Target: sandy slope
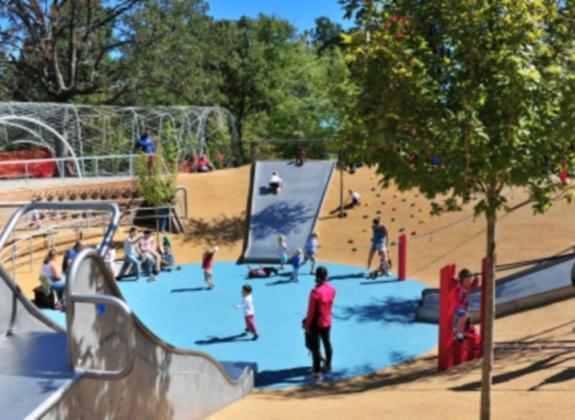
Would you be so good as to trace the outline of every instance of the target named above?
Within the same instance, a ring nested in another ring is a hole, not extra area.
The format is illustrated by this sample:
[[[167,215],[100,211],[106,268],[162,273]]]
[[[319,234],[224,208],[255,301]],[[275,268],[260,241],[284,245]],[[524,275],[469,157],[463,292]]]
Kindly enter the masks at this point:
[[[304,418],[392,418],[437,419],[449,416],[465,419],[478,417],[479,395],[475,383],[479,378],[478,364],[471,364],[444,374],[437,374],[434,353],[409,364],[386,371],[369,378],[337,384],[334,388],[303,390],[282,393],[257,392],[217,414],[214,418],[269,418],[273,419]],[[375,176],[370,170],[363,169],[354,175],[345,175],[344,186],[361,192],[365,205],[348,212],[348,217],[340,220],[331,213],[339,204],[339,175],[334,177],[317,228],[320,238],[320,259],[364,266],[366,262],[370,222],[379,210],[394,239],[402,226],[408,234],[415,232],[421,237],[410,237],[408,251],[408,276],[436,287],[440,266],[451,262],[477,270],[485,248],[484,221],[471,218],[471,210],[431,218],[429,203],[415,193],[400,194],[392,189],[380,190]],[[507,353],[497,358],[495,374],[496,382],[493,400],[495,418],[566,419],[575,414],[575,351]],[[222,249],[218,258],[236,260],[240,254],[245,231],[245,213],[249,184],[249,167],[244,167],[206,174],[180,175],[179,183],[187,186],[190,197],[189,237],[176,239],[176,252],[180,262],[198,261],[204,248],[211,244],[219,244]],[[535,216],[527,205],[509,214],[501,214],[498,235],[498,256],[501,263],[550,255],[570,247],[575,241],[575,206],[558,201],[554,208],[543,216]],[[519,339],[537,334],[542,339],[575,339],[572,329],[575,325],[575,299],[497,320],[496,340]],[[36,281],[36,274],[19,276],[18,280],[25,290],[30,291]],[[522,202],[525,195],[518,191],[508,196],[512,205]],[[423,235],[439,229],[434,235]]]

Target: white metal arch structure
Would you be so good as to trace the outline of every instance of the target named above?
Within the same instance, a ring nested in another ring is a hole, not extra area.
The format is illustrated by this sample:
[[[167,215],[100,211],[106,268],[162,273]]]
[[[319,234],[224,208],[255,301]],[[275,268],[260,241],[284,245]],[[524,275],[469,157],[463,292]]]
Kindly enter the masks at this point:
[[[31,134],[35,131],[31,128],[18,123],[26,123],[37,126],[44,130],[45,130],[57,139],[70,155],[70,157],[75,167],[78,177],[82,177],[81,171],[76,154],[71,146],[63,136],[50,126],[41,121],[25,116],[11,116],[9,115],[0,117],[0,126],[11,126],[21,130],[23,130]],[[39,137],[33,134],[37,138]]]
[[[11,145],[16,141],[22,139],[22,133],[27,132],[26,137],[34,138],[51,148],[55,153],[55,159],[74,160],[75,172],[84,176],[89,176],[95,171],[101,175],[127,175],[132,169],[132,163],[135,156],[134,144],[145,129],[151,130],[158,144],[169,142],[175,147],[178,159],[191,159],[200,154],[209,152],[227,156],[224,165],[229,166],[240,164],[242,155],[233,117],[227,109],[217,107],[177,106],[142,107],[125,107],[46,103],[0,102],[0,150]]]

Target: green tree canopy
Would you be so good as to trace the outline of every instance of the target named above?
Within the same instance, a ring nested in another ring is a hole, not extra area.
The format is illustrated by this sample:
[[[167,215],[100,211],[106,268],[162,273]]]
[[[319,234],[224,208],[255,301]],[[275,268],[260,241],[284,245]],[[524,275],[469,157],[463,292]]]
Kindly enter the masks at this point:
[[[494,276],[497,210],[505,206],[504,188],[510,186],[527,187],[536,210],[543,211],[549,207],[553,193],[563,187],[556,178],[564,162],[572,162],[575,156],[574,139],[575,105],[572,100],[575,86],[575,40],[573,32],[573,6],[552,0],[510,1],[439,0],[431,2],[412,0],[342,0],[349,16],[354,16],[358,27],[346,40],[349,45],[348,56],[356,89],[348,101],[346,120],[350,152],[368,163],[376,165],[384,180],[393,180],[402,189],[417,187],[430,199],[440,196],[449,197],[435,208],[453,210],[477,197],[476,212],[485,215],[487,223],[487,312],[482,391],[482,418],[489,418],[494,312]]]

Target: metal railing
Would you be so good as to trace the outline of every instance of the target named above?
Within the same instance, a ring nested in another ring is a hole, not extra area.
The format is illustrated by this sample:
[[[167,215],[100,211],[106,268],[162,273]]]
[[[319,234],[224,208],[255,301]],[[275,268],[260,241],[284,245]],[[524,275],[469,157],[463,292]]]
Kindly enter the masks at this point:
[[[93,177],[128,176],[133,177],[135,173],[135,160],[139,158],[141,154],[120,154],[116,155],[109,155],[77,157],[32,159],[20,160],[0,161],[0,175],[3,171],[2,168],[13,166],[23,167],[22,175],[9,178],[23,178],[27,180],[40,178],[40,176],[34,176],[33,170],[37,165],[50,163],[55,164],[57,171],[57,176],[62,178],[67,176],[67,173],[79,178],[88,177]],[[81,172],[76,174],[76,161]]]

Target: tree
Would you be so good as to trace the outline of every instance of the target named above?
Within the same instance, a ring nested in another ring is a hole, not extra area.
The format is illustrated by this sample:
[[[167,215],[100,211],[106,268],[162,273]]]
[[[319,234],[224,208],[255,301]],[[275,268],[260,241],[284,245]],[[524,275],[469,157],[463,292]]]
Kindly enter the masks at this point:
[[[234,116],[240,138],[260,139],[264,138],[301,139],[325,139],[331,137],[337,128],[337,111],[328,87],[345,79],[347,71],[343,58],[338,50],[326,51],[318,58],[315,48],[307,43],[305,37],[296,35],[295,29],[288,21],[262,15],[256,19],[242,18],[238,21],[215,21],[216,30],[212,32],[219,45],[213,44],[214,56],[219,57],[219,68],[222,80],[220,87],[223,97],[222,105],[229,109]]]
[[[125,89],[123,78],[126,69],[120,66],[114,56],[121,47],[135,41],[128,29],[123,23],[123,19],[139,7],[141,1],[133,0],[100,1],[86,0],[62,0],[58,1],[22,0],[3,0],[0,9],[0,37],[2,50],[5,55],[3,88],[15,99],[26,100],[43,100],[59,102],[68,102],[78,96],[98,93],[105,94],[106,100],[112,100],[123,93]]]
[[[571,3],[552,0],[515,1],[445,0],[426,2],[415,0],[342,0],[348,17],[354,16],[358,27],[345,41],[349,44],[348,55],[355,89],[346,109],[347,143],[350,152],[370,164],[376,165],[385,182],[394,181],[400,189],[419,188],[434,204],[436,211],[455,210],[477,198],[474,211],[486,219],[487,297],[481,396],[481,419],[490,419],[493,352],[494,296],[497,212],[506,206],[504,188],[511,186],[528,188],[535,211],[544,211],[552,204],[551,197],[562,187],[556,176],[564,161],[573,162],[575,157],[574,135],[575,105],[572,100],[575,89],[575,40],[572,23],[575,16]]]
[[[315,28],[309,33],[312,44],[316,48],[318,55],[322,55],[326,51],[331,51],[342,46],[342,35],[344,31],[341,25],[332,21],[327,17],[323,16],[315,19]]]
[[[143,49],[137,44],[126,45],[122,52],[121,61],[130,72],[126,76],[130,84],[129,91],[122,99],[122,103],[145,105],[213,105],[221,102],[222,96],[218,90],[220,81],[217,65],[217,57],[213,57],[214,46],[218,42],[210,36],[214,25],[212,17],[207,16],[207,3],[203,0],[146,0],[145,6],[129,17],[127,24],[136,39],[155,39],[154,43]]]

